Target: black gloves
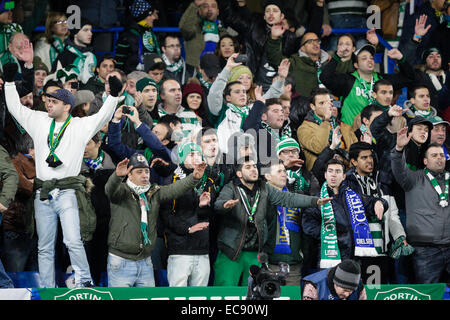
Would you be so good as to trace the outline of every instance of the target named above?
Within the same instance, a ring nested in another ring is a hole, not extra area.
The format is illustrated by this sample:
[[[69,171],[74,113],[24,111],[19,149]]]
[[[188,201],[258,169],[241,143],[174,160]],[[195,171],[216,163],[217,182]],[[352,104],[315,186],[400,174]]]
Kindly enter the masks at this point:
[[[122,89],[123,85],[121,81],[116,76],[113,76],[109,77],[108,81],[110,89],[110,95],[114,97],[118,97],[120,92]]]
[[[3,77],[5,82],[13,82],[16,75],[18,71],[18,65],[15,63],[8,63],[3,66]]]

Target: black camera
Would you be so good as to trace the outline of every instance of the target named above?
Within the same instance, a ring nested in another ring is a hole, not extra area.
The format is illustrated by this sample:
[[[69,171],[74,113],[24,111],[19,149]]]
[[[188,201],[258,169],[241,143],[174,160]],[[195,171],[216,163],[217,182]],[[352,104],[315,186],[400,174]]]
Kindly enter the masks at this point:
[[[240,54],[233,60],[237,63],[243,63],[241,64],[246,65],[248,61],[248,56],[245,54]]]
[[[253,264],[250,268],[250,272],[251,276],[249,278],[247,294],[246,300],[272,300],[281,296],[281,286],[286,284],[286,277],[289,272],[289,266],[287,263],[279,262],[280,272],[275,272],[269,269],[267,263],[268,259],[267,254],[263,253],[258,254],[258,259],[261,264],[261,268]]]
[[[129,108],[131,107],[125,106],[122,107],[122,112],[123,114],[127,114],[134,115],[134,112]]]

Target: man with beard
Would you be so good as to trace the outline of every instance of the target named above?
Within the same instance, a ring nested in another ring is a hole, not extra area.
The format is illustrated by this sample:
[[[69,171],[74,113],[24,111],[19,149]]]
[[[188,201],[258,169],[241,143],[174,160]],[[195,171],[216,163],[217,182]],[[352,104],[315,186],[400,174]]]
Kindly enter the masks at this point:
[[[55,267],[54,263],[55,245],[58,219],[60,219],[64,237],[64,242],[68,247],[72,265],[75,271],[75,283],[76,287],[92,286],[92,280],[82,240],[89,241],[95,228],[92,224],[91,207],[86,206],[85,178],[80,175],[80,171],[83,155],[82,151],[91,138],[111,119],[119,99],[119,92],[124,90],[122,82],[115,77],[111,77],[110,82],[111,95],[107,99],[97,114],[80,118],[71,116],[70,111],[74,107],[75,99],[71,93],[63,88],[47,96],[48,109],[47,113],[28,109],[20,104],[19,97],[13,80],[17,71],[17,64],[8,64],[4,68],[6,104],[10,113],[28,133],[32,137],[35,144],[36,168],[34,209],[38,238],[39,258],[39,269],[42,287],[55,287]]]
[[[446,65],[448,61],[443,61],[440,49],[436,47],[428,47],[425,51],[422,42],[422,38],[426,36],[430,29],[433,29],[433,23],[426,26],[427,19],[428,19],[426,15],[422,15],[416,21],[414,29],[414,37],[405,41],[402,45],[402,49],[407,60],[412,64],[416,64],[416,58],[420,58],[418,63],[422,63],[425,67],[422,69],[415,70],[416,79],[413,84],[420,83],[426,85],[430,91],[430,101],[431,105],[440,110],[444,109],[450,105],[449,91],[450,71],[448,71]],[[417,57],[417,52],[422,52],[421,56]]]
[[[269,204],[292,208],[298,208],[317,207],[329,202],[331,198],[320,198],[280,191],[260,179],[258,169],[255,161],[248,157],[239,159],[236,168],[236,177],[225,186],[215,202],[214,207],[217,213],[223,217],[218,236],[218,244],[219,252],[215,264],[215,286],[234,286],[239,285],[239,280],[243,274],[241,285],[247,286],[247,276],[250,266],[259,264],[257,258],[258,252],[261,252],[267,235],[266,227],[267,223],[276,217],[269,215],[267,209]]]
[[[444,151],[441,145],[434,143],[427,146],[423,160],[424,170],[411,171],[405,163],[404,147],[410,143],[411,136],[404,127],[397,135],[396,147],[392,151],[391,161],[394,177],[405,191],[406,213],[407,211],[406,229],[408,237],[408,241],[415,249],[412,257],[416,283],[429,283],[448,282],[450,273],[450,263],[448,259],[450,247],[450,219],[448,219],[449,209],[449,191],[450,173],[445,170],[445,158]]]
[[[255,82],[263,86],[263,91],[266,92],[272,83],[272,79],[276,74],[276,66],[278,66],[283,58],[279,58],[278,61],[273,61],[268,57],[272,50],[265,50],[265,45],[270,43],[270,29],[275,25],[281,25],[285,15],[282,1],[274,0],[265,1],[262,8],[263,14],[251,13],[245,1],[238,1],[228,0],[219,2],[220,13],[224,23],[234,29],[241,35],[243,35],[243,41],[248,59],[247,65],[255,76]],[[287,31],[277,39],[276,50],[280,49],[285,57],[289,57],[297,52],[300,45],[299,39],[294,32]],[[323,17],[323,0],[313,1],[310,23],[308,26],[309,31],[320,33]]]
[[[169,34],[164,39],[162,45],[162,53],[161,57],[166,65],[165,73],[165,77],[169,79],[173,79],[177,80],[182,87],[188,79],[195,76],[197,72],[195,66],[188,65],[185,61],[181,54],[181,46],[179,38],[175,35]]]
[[[181,34],[185,42],[186,58],[186,64],[194,67],[199,65],[200,58],[205,54],[210,53],[214,53],[220,36],[225,31],[222,27],[220,21],[217,20],[219,14],[219,10],[217,0],[195,0],[188,6],[180,20],[179,25]]]
[[[402,53],[397,49],[391,49],[387,55],[392,59],[397,60],[400,72],[396,74],[382,74],[375,72],[375,65],[374,58],[376,49],[373,45],[368,44],[359,49],[353,57],[354,66],[356,71],[344,74],[336,73],[336,68],[341,59],[338,55],[340,53],[335,54],[328,64],[326,64],[320,76],[321,81],[335,96],[342,97],[341,121],[352,126],[355,118],[366,105],[373,103],[374,98],[372,94],[374,90],[375,83],[382,78],[390,80],[395,90],[405,87],[409,81],[414,81],[414,72],[411,66],[405,60]]]
[[[390,276],[389,272],[393,266],[393,261],[389,256],[390,253],[394,253],[394,249],[398,250],[393,257],[398,258],[402,255],[408,255],[412,253],[413,249],[406,243],[406,235],[398,215],[398,210],[395,199],[391,194],[389,186],[384,177],[377,169],[378,164],[375,161],[375,154],[372,145],[365,142],[358,142],[350,146],[349,155],[352,167],[346,174],[345,184],[349,186],[354,191],[364,196],[372,196],[385,199],[389,203],[389,208],[384,215],[381,221],[372,217],[368,217],[368,223],[374,242],[377,255],[373,257],[363,257],[360,259],[361,263],[363,281],[365,284],[371,273],[369,267],[373,265],[377,266],[380,271],[373,276],[371,284],[385,284],[389,283]],[[390,251],[388,253],[388,246],[390,242],[390,235],[395,242]]]

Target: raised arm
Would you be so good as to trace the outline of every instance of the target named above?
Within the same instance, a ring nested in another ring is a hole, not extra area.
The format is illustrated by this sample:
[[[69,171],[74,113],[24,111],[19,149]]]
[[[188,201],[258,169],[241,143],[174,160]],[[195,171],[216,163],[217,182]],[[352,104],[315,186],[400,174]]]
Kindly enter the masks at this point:
[[[407,133],[408,128],[406,127],[400,130],[397,134],[397,141],[396,146],[391,152],[391,161],[392,171],[395,178],[399,185],[403,188],[405,192],[411,190],[416,182],[418,177],[416,175],[420,172],[415,172],[411,170],[407,167],[406,160],[404,154],[404,148],[408,143],[412,137]]]
[[[238,56],[237,52],[228,58],[227,63],[223,70],[219,73],[212,85],[210,89],[207,97],[207,101],[209,109],[212,115],[218,116],[222,108],[223,104],[223,92],[227,84],[231,71],[234,67],[243,64],[241,63],[237,63],[233,60]]]
[[[92,136],[105,126],[105,124],[109,122],[113,116],[121,94],[126,88],[126,84],[121,85],[123,84],[116,76],[112,76],[108,79],[110,87],[110,94],[98,112],[93,115],[86,117],[80,118],[85,124],[85,131],[81,133],[85,137],[86,145],[92,137]]]

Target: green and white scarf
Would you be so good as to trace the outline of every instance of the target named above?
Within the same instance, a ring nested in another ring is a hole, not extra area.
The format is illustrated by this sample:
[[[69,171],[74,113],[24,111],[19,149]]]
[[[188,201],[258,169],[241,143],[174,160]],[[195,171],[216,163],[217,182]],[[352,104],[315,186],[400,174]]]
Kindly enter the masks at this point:
[[[203,79],[201,72],[197,72],[197,74],[196,75],[198,79],[202,85],[203,86],[209,90],[211,87],[212,85],[213,84]]]
[[[180,72],[183,68],[184,64],[184,62],[183,58],[179,57],[181,58],[177,61],[173,63],[171,63],[165,54],[162,54],[161,56],[166,65],[166,69],[170,72],[172,73],[176,73]]]
[[[337,120],[334,116],[332,116],[329,121],[331,130],[330,129],[329,137],[329,141],[331,144],[332,140],[333,132],[338,125],[339,127],[339,124]],[[320,125],[322,124],[323,120],[318,117],[314,112],[313,115],[313,116],[316,122]],[[341,138],[341,142],[338,147],[341,147],[343,138]]]
[[[335,266],[341,262],[341,258],[338,243],[336,228],[336,223],[332,205],[331,202],[328,202],[320,207],[321,213],[321,245],[320,268],[330,268]],[[328,185],[326,181],[322,186],[320,194],[320,198],[329,198],[328,188],[327,190]]]
[[[242,126],[249,114],[250,110],[248,106],[247,105],[241,106],[243,107],[238,107],[231,103],[227,103],[226,105],[230,111],[240,116],[241,120],[240,128],[242,128]]]
[[[65,44],[64,41],[59,38],[60,37],[53,36],[53,41],[51,46],[50,47],[49,52],[49,56],[51,64],[53,65],[53,63],[56,59],[59,53],[63,52],[65,48]]]
[[[289,184],[290,183],[294,183],[294,190],[297,191],[305,191],[309,190],[310,185],[308,181],[303,177],[302,172],[302,168],[299,169],[295,171],[293,170],[286,170],[287,175]]]
[[[78,79],[85,85],[89,79],[95,75],[95,69],[97,64],[97,60],[95,55],[91,52],[84,52],[84,53],[77,49],[73,47],[68,45],[66,49],[76,55],[75,60],[70,64],[73,66],[72,70],[78,75]]]
[[[212,42],[218,43],[219,41],[219,31],[217,23],[214,21],[202,20],[202,31],[203,37],[205,42],[211,41]]]
[[[135,184],[129,179],[127,178],[126,183],[128,186],[135,194],[139,196],[139,201],[141,212],[141,221],[140,225],[144,240],[144,245],[150,244],[152,243],[148,236],[149,231],[147,215],[150,208],[147,198],[146,193],[150,188],[151,186],[150,184],[143,186],[139,186]]]
[[[280,139],[280,134],[278,132],[265,122],[263,121],[261,121],[261,126],[262,128],[267,130],[271,136],[275,139],[277,144],[280,142],[281,138]]]
[[[427,119],[432,116],[433,112],[434,111],[430,108],[427,110],[420,110],[416,109],[414,105],[411,105],[410,110],[416,115],[421,116]]]
[[[426,167],[424,171],[427,177],[438,194],[440,200],[439,205],[444,208],[448,206],[449,204],[449,189],[450,173],[446,171],[445,172],[445,188],[443,193],[442,190],[437,180],[436,179]]]
[[[150,29],[151,30],[147,30],[143,33],[142,40],[142,44],[148,51],[152,53],[156,53],[161,56],[161,51],[155,33]]]

